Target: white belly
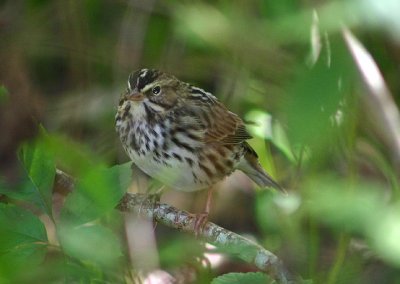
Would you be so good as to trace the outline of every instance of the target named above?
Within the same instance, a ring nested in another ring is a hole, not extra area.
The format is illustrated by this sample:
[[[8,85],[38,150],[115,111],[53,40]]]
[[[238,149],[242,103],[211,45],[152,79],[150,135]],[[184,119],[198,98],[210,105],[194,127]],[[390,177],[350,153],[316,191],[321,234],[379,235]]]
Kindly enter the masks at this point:
[[[143,171],[150,176],[169,186],[174,189],[184,191],[195,191],[209,187],[212,183],[206,172],[200,169],[196,159],[194,157],[194,152],[183,148],[179,148],[176,144],[171,141],[168,132],[170,128],[170,121],[166,120],[156,124],[149,125],[143,117],[145,113],[143,106],[131,104],[130,112],[132,117],[129,119],[118,119],[116,122],[116,129],[120,136],[123,145],[131,160]],[[180,141],[194,148],[201,148],[201,143],[186,136],[181,134],[175,134],[175,137]],[[118,116],[123,117],[125,104],[119,110]]]
[[[139,155],[131,149],[128,149],[128,153],[133,162],[143,171],[150,176],[169,186],[174,189],[187,192],[200,190],[206,188],[211,184],[206,183],[207,178],[203,172],[197,170],[194,176],[193,170],[198,168],[194,161],[191,167],[186,160],[186,158],[194,160],[193,154],[189,153],[182,154],[181,160],[172,157],[174,152],[176,154],[178,149],[171,148],[167,153],[172,158],[166,159],[158,159],[165,162],[157,162],[154,158],[154,152],[148,152],[144,155]]]

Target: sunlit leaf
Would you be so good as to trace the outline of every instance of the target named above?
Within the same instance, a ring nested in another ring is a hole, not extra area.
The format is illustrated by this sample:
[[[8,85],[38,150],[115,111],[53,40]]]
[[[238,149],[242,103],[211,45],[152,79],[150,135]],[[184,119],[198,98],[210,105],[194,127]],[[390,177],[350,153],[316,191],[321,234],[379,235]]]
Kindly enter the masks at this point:
[[[316,11],[313,11],[313,17],[310,32],[310,53],[308,59],[310,66],[314,65],[317,61],[320,55],[321,50],[322,46],[321,39],[321,34],[319,28],[319,20],[318,15]]]
[[[400,214],[400,207],[398,203],[397,206],[393,208],[389,208],[383,212],[377,212],[384,214],[379,214],[380,217],[378,222],[373,226],[369,226],[367,233],[371,239],[371,243],[381,257],[400,268],[400,245],[399,241],[400,237],[400,222],[399,218]]]
[[[276,34],[277,40],[284,42],[305,42],[308,38],[309,29],[315,8],[317,8],[320,25],[324,31],[331,33],[339,32],[344,24],[349,27],[371,28],[386,31],[395,39],[399,41],[400,22],[396,12],[400,9],[400,3],[396,0],[384,0],[380,1],[370,0],[353,0],[351,1],[326,1],[320,5],[308,9],[306,8],[294,13],[288,14],[272,23],[274,29]]]
[[[274,120],[271,115],[266,112],[257,110],[254,110],[249,112],[246,116],[246,120],[252,122],[251,124],[247,125],[247,127],[252,135],[257,136],[270,141],[287,157],[290,161],[295,162],[295,158],[293,154],[289,141],[284,129],[278,121]]]
[[[372,0],[355,0],[353,6],[358,8],[364,23],[372,26],[379,27],[384,30],[390,33],[395,40],[400,40],[399,34],[400,32],[400,19],[398,16],[398,12],[400,9],[400,2],[396,0],[382,0],[378,1]]]
[[[272,116],[266,112],[264,111],[257,110],[253,110],[246,114],[246,121],[247,121],[251,122],[247,126],[252,135],[255,135],[260,137],[264,139],[271,139],[273,135],[272,132]]]

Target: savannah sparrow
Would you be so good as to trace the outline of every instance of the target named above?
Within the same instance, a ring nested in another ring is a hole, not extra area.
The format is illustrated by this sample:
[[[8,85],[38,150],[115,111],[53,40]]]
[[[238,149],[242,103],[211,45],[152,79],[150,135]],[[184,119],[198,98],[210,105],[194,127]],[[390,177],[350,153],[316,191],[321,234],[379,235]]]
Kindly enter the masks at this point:
[[[210,187],[237,169],[242,171],[260,186],[282,189],[261,167],[256,153],[246,140],[252,138],[247,131],[243,122],[237,115],[231,112],[211,94],[199,88],[181,81],[169,74],[153,69],[142,69],[131,74],[128,79],[128,88],[121,96],[116,117],[116,128],[125,150],[134,163],[148,175],[177,190],[186,191],[194,191]]]

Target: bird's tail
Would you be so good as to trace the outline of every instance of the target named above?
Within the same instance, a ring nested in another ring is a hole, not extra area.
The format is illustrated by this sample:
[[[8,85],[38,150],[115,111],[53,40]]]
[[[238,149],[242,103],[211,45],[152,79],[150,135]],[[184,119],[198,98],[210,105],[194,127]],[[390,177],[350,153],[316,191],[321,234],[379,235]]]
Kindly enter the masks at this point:
[[[271,187],[279,190],[285,193],[286,193],[286,190],[273,179],[269,174],[264,171],[260,165],[258,169],[254,169],[251,171],[244,172],[259,186],[262,187]]]
[[[254,181],[255,183],[261,187],[271,187],[281,191],[286,194],[287,194],[286,190],[275,181],[262,167],[259,162],[256,154],[252,148],[249,149],[252,150],[245,154],[238,167],[242,171]]]

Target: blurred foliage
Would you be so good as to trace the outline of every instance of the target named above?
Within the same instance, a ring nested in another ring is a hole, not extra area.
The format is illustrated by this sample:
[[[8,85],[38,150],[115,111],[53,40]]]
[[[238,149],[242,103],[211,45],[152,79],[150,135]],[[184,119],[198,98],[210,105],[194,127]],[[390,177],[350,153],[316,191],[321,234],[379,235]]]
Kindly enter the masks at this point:
[[[1,242],[0,249],[1,254],[0,259],[1,282],[5,283],[12,279],[22,271],[23,271],[26,265],[37,267],[43,262],[46,254],[46,247],[47,239],[45,227],[39,219],[29,211],[23,209],[14,205],[0,204],[1,206],[0,222],[1,234],[0,238]]]
[[[273,283],[271,279],[264,274],[260,273],[230,273],[223,275],[216,278],[210,283],[213,284],[244,284],[249,283],[258,284]]]
[[[144,67],[159,68],[215,94],[230,109],[245,119],[254,138],[248,142],[257,150],[262,164],[289,192],[288,197],[269,191],[250,191],[248,181],[242,176],[231,177],[217,192],[212,219],[236,232],[245,233],[279,256],[294,273],[318,283],[396,283],[400,282],[399,153],[385,140],[387,125],[377,125],[374,114],[379,108],[365,103],[366,97],[380,94],[360,73],[360,68],[343,37],[343,28],[347,27],[355,34],[379,69],[396,107],[400,102],[399,66],[400,62],[400,5],[398,0],[300,1],[158,1],[152,0],[106,1],[102,0],[66,1],[27,0],[23,1],[0,1],[0,188],[0,283],[29,283],[33,279],[41,283],[65,282],[134,283],[153,274],[139,267],[133,267],[122,216],[113,209],[130,184],[131,170],[113,128],[116,106],[129,72]],[[154,269],[161,268],[172,274],[187,264],[196,266],[197,283],[267,283],[269,278],[260,273],[242,273],[253,269],[235,259],[224,259],[222,263],[211,263],[211,272],[198,262],[208,250],[199,242],[158,227],[155,231],[158,256]],[[57,167],[77,178],[75,191],[59,199],[52,188]],[[166,200],[174,200],[176,206],[196,213],[198,195],[166,192]],[[154,238],[138,227],[134,234],[145,241]],[[247,248],[233,247],[225,250],[234,254]]]
[[[8,99],[8,93],[5,87],[4,86],[0,86],[0,104],[4,102]]]

